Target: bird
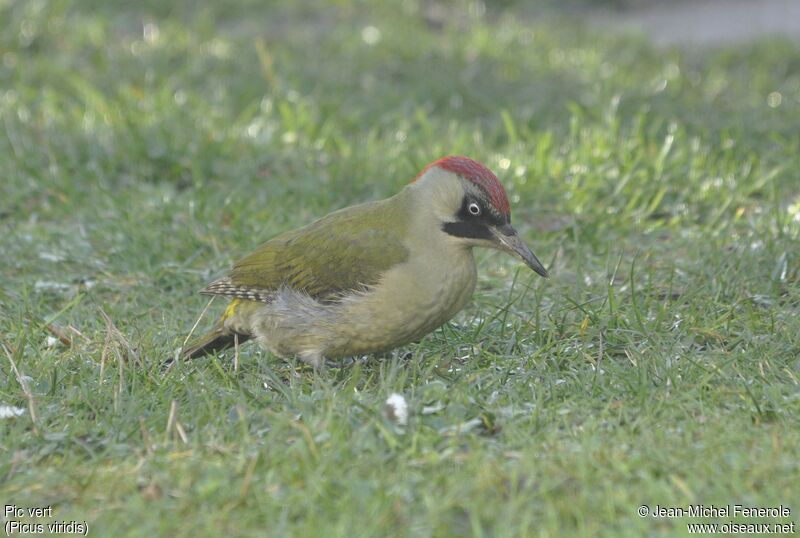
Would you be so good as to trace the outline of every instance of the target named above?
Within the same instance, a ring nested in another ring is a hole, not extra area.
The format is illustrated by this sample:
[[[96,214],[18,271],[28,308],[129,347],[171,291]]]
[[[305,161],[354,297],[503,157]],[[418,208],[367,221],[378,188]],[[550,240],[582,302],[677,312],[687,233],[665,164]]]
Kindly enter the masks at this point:
[[[470,301],[476,285],[477,273],[473,247],[488,247],[516,256],[545,279],[549,273],[512,226],[508,195],[495,174],[483,164],[466,156],[454,155],[441,158],[425,166],[417,176],[398,193],[386,199],[364,203],[337,210],[301,228],[280,234],[264,243],[236,263],[228,274],[208,284],[199,293],[229,298],[229,304],[211,330],[182,348],[182,359],[191,359],[218,352],[252,339],[272,354],[320,367],[328,360],[384,353],[419,340],[448,321]]]

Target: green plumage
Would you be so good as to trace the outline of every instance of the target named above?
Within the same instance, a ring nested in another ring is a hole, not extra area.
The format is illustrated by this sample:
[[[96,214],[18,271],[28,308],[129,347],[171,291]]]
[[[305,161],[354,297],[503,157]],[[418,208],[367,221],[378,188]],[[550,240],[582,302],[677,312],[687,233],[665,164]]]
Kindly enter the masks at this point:
[[[205,287],[200,293],[234,298],[212,330],[191,342],[183,351],[184,358],[192,358],[231,347],[237,334],[240,342],[250,339],[250,335],[228,327],[228,323],[237,324],[237,320],[245,320],[265,302],[270,302],[275,292],[282,287],[304,292],[315,299],[323,301],[335,301],[338,297],[375,285],[388,269],[407,260],[409,253],[402,240],[407,230],[408,197],[404,191],[392,198],[349,207],[330,214],[302,228],[279,235],[256,248],[254,252],[237,262],[229,274]]]
[[[237,262],[227,277],[214,282],[204,289],[201,293],[267,301],[270,294],[282,286],[305,292],[312,297],[325,300],[376,284],[385,271],[407,259],[410,253],[402,241],[408,216],[401,213],[407,208],[402,192],[392,199],[358,205],[340,210],[302,228],[281,234],[258,247],[254,252]]]

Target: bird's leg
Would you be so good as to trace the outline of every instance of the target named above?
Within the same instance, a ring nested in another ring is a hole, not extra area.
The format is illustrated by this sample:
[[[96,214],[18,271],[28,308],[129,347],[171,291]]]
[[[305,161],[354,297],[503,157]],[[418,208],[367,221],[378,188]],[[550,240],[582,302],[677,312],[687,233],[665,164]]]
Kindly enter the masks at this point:
[[[310,350],[306,351],[303,351],[298,354],[298,358],[302,361],[310,365],[316,369],[322,369],[324,366],[325,359],[319,351],[315,350]]]

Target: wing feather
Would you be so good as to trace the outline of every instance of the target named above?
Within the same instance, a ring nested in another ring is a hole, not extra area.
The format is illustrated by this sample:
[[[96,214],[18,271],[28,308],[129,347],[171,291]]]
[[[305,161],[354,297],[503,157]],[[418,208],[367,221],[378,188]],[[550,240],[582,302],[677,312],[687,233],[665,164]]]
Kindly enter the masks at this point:
[[[228,275],[209,284],[200,293],[233,297],[269,303],[274,292],[283,286],[302,291],[319,300],[332,300],[349,292],[365,289],[377,283],[385,271],[407,259],[409,252],[400,239],[405,230],[398,225],[398,210],[385,201],[350,207],[331,214],[305,227],[281,235],[261,245],[252,253],[236,263]]]

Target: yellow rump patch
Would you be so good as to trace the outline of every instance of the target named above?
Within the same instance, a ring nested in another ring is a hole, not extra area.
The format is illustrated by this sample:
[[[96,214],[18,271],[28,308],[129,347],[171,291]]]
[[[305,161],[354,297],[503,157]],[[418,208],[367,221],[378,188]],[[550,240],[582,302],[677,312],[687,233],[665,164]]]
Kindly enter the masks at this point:
[[[229,304],[225,310],[221,318],[223,320],[231,318],[235,314],[237,306],[243,301],[238,298],[234,298]]]

